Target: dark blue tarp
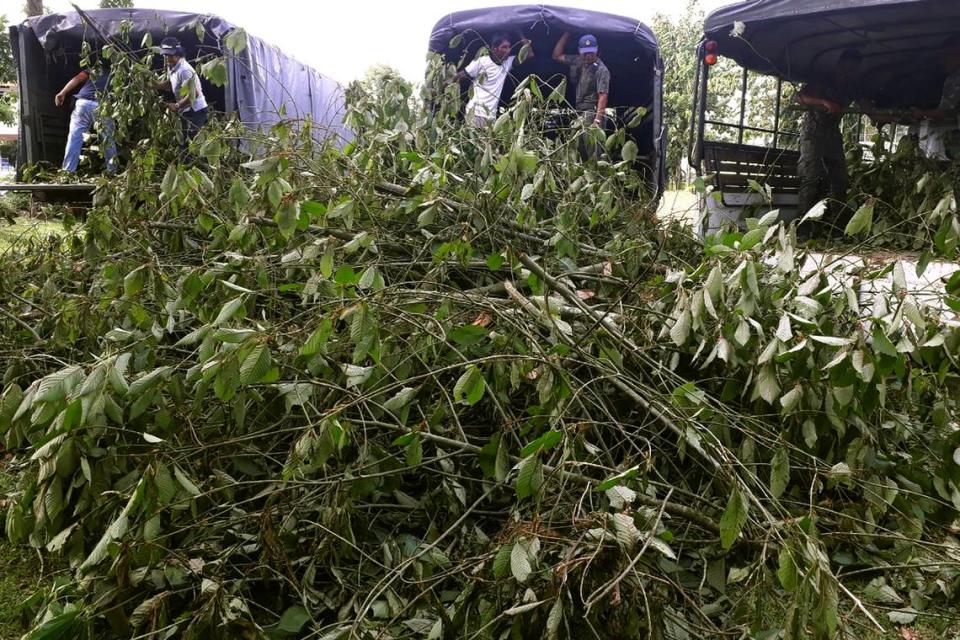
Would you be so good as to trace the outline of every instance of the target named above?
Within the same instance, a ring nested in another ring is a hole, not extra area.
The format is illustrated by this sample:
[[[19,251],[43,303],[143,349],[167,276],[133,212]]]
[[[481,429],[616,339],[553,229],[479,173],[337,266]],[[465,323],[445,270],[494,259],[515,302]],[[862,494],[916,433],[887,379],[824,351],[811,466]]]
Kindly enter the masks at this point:
[[[503,32],[512,35],[520,33],[531,40],[535,56],[521,65],[513,66],[512,79],[504,89],[503,100],[508,101],[514,88],[529,75],[533,74],[555,85],[569,70],[567,66],[552,60],[551,54],[555,43],[565,30],[572,32],[566,53],[575,53],[578,36],[590,33],[598,38],[601,58],[612,74],[608,107],[617,108],[620,115],[632,107],[644,106],[651,112],[642,125],[629,133],[637,142],[641,154],[650,156],[655,173],[660,174],[662,169],[661,149],[666,148],[662,127],[662,92],[663,68],[656,37],[648,27],[636,19],[588,10],[546,5],[533,4],[478,9],[452,13],[439,20],[433,28],[429,45],[430,51],[442,54],[446,61],[462,67],[475,57],[477,52],[494,33]],[[568,101],[573,102],[575,88],[568,82]],[[459,34],[462,38],[451,47],[451,41]]]
[[[531,40],[535,56],[523,64],[514,66],[501,98],[502,102],[509,102],[517,85],[530,75],[535,75],[555,87],[570,68],[552,59],[553,46],[565,30],[571,33],[566,53],[576,53],[577,38],[588,33],[596,36],[600,46],[600,57],[610,70],[610,92],[608,105],[622,118],[631,107],[645,107],[650,113],[641,125],[627,132],[637,143],[640,154],[646,157],[651,181],[658,193],[662,190],[664,174],[663,151],[666,147],[666,134],[663,128],[663,63],[656,37],[648,27],[638,20],[596,11],[538,4],[530,4],[461,11],[444,16],[436,24],[430,37],[430,51],[441,54],[446,61],[461,68],[471,61],[490,36],[500,32],[513,36],[519,33]],[[567,100],[573,105],[575,86],[567,83]]]
[[[844,49],[855,48],[863,53],[862,82],[864,93],[882,106],[930,106],[937,102],[946,72],[940,61],[939,49],[947,37],[960,34],[960,0],[751,0],[715,10],[705,20],[705,39],[718,41],[720,54],[732,58],[746,68],[800,82],[812,81],[830,72]],[[737,22],[744,24],[742,37],[731,36],[731,32]]]
[[[53,96],[76,73],[83,42],[98,43],[98,33],[109,38],[127,42],[131,48],[140,50],[145,35],[149,34],[155,44],[168,34],[177,37],[184,46],[188,61],[211,56],[228,55],[228,82],[225,88],[214,87],[202,79],[205,94],[214,109],[236,113],[247,126],[257,129],[271,125],[281,118],[299,120],[311,117],[314,123],[314,133],[318,138],[332,136],[349,140],[350,134],[343,126],[344,96],[341,85],[285,54],[280,49],[248,33],[246,49],[235,55],[224,50],[223,39],[237,27],[217,16],[136,8],[91,10],[84,12],[98,28],[94,31],[77,12],[51,14],[29,19],[10,28],[20,92],[20,163],[31,163],[44,160],[58,164],[61,159],[69,110],[53,107]]]

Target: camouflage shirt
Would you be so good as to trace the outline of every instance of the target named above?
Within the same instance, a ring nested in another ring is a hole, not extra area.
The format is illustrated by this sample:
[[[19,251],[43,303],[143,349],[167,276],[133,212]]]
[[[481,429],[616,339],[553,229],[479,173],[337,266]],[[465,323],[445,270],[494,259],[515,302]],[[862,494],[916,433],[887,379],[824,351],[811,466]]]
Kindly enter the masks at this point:
[[[858,85],[851,83],[841,83],[834,80],[829,82],[812,83],[806,86],[803,91],[807,95],[818,98],[829,100],[839,105],[845,109],[861,95]],[[838,130],[843,114],[835,115],[816,107],[811,107],[804,119],[804,128],[808,134],[815,133],[821,133],[827,130]]]
[[[581,111],[596,110],[600,93],[609,93],[610,81],[610,72],[603,62],[598,59],[593,64],[587,64],[581,55],[563,55],[563,61],[570,66],[570,77],[572,82],[576,83],[576,108]]]
[[[941,101],[938,109],[952,113],[960,112],[960,70],[949,75],[944,84]]]

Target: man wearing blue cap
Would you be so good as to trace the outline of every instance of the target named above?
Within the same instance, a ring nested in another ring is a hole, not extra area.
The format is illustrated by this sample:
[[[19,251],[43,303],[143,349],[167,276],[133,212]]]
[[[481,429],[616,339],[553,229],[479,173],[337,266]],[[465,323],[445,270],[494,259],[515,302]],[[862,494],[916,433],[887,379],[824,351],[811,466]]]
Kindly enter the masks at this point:
[[[610,83],[610,72],[598,56],[598,42],[595,36],[589,34],[581,36],[578,42],[579,55],[568,55],[563,53],[571,34],[566,31],[556,43],[552,56],[554,60],[569,65],[571,79],[576,85],[576,108],[582,115],[585,124],[603,127],[605,120],[605,110],[607,105]]]
[[[208,118],[208,109],[199,78],[195,70],[183,57],[184,51],[178,40],[172,36],[161,40],[160,51],[164,58],[167,75],[167,79],[158,84],[157,89],[171,90],[175,97],[175,102],[166,103],[167,109],[180,116],[184,145],[197,134]]]

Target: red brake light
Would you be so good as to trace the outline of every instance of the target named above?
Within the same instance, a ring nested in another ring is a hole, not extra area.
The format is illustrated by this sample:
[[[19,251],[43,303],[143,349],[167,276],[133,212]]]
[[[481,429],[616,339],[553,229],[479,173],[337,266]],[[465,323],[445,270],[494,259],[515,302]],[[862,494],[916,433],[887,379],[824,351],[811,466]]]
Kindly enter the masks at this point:
[[[704,62],[709,66],[715,65],[718,61],[718,56],[712,53],[708,53],[704,58]]]
[[[705,50],[709,53],[716,53],[718,49],[718,42],[711,40],[706,42],[704,46]]]

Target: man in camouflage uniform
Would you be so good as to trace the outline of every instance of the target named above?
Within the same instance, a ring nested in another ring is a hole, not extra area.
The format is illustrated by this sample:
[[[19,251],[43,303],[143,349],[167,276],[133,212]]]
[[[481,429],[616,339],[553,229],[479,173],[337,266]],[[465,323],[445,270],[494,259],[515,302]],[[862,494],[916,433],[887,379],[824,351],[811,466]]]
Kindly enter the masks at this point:
[[[801,217],[827,195],[833,200],[831,204],[832,217],[827,222],[842,231],[852,214],[846,205],[848,177],[840,124],[844,112],[859,95],[857,83],[862,56],[858,51],[851,49],[843,52],[833,77],[805,85],[798,94],[798,101],[811,109],[804,116],[800,137],[800,157],[798,165],[798,175],[800,182],[798,209]],[[803,235],[809,234],[809,229],[800,229]]]
[[[598,41],[593,35],[583,35],[578,42],[579,55],[567,55],[563,53],[570,36],[570,32],[565,32],[556,43],[552,55],[552,59],[570,66],[570,79],[576,86],[576,108],[580,114],[585,125],[590,126],[594,125],[603,128],[605,123],[605,110],[607,106],[610,84],[610,72],[598,56]],[[585,150],[586,156],[599,157],[602,147],[598,144],[587,144]]]
[[[944,69],[947,73],[947,77],[944,83],[940,103],[936,109],[921,110],[917,109],[914,113],[915,117],[937,121],[950,121],[952,127],[960,126],[960,36],[952,36],[943,43],[941,51]],[[956,150],[947,150],[952,152],[952,159],[957,161]]]

